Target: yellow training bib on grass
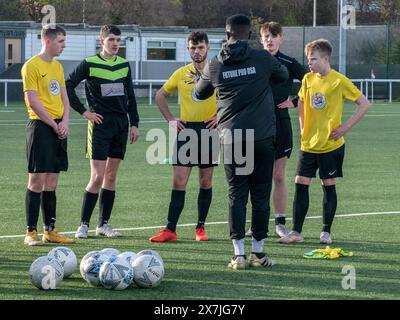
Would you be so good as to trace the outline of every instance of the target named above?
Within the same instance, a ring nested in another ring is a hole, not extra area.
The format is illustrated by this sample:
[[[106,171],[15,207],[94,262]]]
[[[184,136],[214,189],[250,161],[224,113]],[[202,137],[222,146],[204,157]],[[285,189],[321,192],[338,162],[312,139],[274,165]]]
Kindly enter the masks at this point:
[[[303,257],[309,259],[336,259],[340,257],[349,257],[353,256],[353,252],[346,252],[340,248],[331,248],[328,246],[324,249],[316,249],[310,252],[304,254]]]

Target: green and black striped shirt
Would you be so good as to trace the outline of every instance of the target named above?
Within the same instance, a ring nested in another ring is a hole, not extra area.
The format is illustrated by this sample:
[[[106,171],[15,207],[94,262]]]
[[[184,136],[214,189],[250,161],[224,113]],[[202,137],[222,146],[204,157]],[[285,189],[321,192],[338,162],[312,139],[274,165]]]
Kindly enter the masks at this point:
[[[87,111],[85,107],[81,102],[76,94],[75,89],[81,81],[86,80],[85,85],[85,90],[88,103],[91,112],[95,112],[104,115],[108,113],[121,113],[128,114],[131,126],[138,127],[139,119],[136,101],[133,88],[131,69],[128,61],[118,56],[112,60],[105,59],[99,55],[87,58],[81,62],[69,76],[66,82],[66,86],[70,103],[72,108],[81,114]]]

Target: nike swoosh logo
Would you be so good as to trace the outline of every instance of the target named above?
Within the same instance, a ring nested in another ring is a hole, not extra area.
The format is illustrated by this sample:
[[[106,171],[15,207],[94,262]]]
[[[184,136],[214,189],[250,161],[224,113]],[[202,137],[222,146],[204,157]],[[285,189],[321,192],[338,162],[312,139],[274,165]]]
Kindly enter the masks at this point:
[[[42,78],[46,77],[47,74],[45,74],[40,76],[42,76]]]
[[[329,172],[329,175],[332,176],[336,173],[336,170],[332,172]]]
[[[285,153],[291,151],[293,149],[291,148],[284,150]]]

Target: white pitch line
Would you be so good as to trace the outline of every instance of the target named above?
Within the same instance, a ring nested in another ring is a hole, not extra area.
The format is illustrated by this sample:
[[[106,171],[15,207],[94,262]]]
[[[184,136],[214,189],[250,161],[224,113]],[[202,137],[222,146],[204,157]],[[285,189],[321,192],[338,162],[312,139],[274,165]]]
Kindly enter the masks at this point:
[[[387,117],[400,116],[400,114],[396,113],[397,114],[366,114],[365,117]]]
[[[400,211],[390,211],[388,212],[374,212],[362,213],[346,214],[336,215],[335,218],[341,218],[366,216],[381,215],[400,214]],[[161,226],[140,227],[130,228],[114,228],[114,230],[119,231],[125,231],[146,230],[159,229],[165,227],[165,225]],[[25,233],[24,235],[18,235],[0,236],[0,240],[2,239],[6,239],[21,238],[25,237]],[[207,225],[216,225],[227,224],[227,221],[221,222],[207,222]],[[176,227],[191,227],[196,226],[196,224],[180,224]],[[306,217],[306,219],[321,219],[323,216],[312,216],[310,217]],[[75,234],[75,232],[60,232],[60,234],[64,234],[66,235],[71,234]],[[94,233],[96,230],[89,230],[90,233]],[[292,218],[287,218],[287,220],[292,220]],[[270,219],[270,221],[275,221],[275,219]],[[251,222],[248,219],[247,222]],[[43,234],[39,234],[40,236]]]
[[[0,123],[8,123],[12,124],[21,123],[25,123],[25,124],[30,120],[25,119],[17,120],[13,119],[15,120],[0,120]],[[148,121],[154,121],[154,120],[158,121],[162,121],[162,120],[166,122],[167,121],[162,118],[158,117],[159,118],[144,118],[140,120],[145,122]],[[79,123],[81,122],[87,124],[88,120],[82,119],[70,119],[70,122],[75,122]]]
[[[27,124],[27,120],[0,120],[0,125],[4,126],[11,125],[25,125]],[[385,114],[366,114],[365,117],[387,117],[400,116],[400,113],[389,113]],[[160,118],[146,118],[142,120],[141,119],[139,123],[153,123],[166,122],[164,119]],[[70,119],[70,125],[87,124],[87,120],[83,119]],[[0,113],[7,113],[14,112],[16,111],[0,111]]]

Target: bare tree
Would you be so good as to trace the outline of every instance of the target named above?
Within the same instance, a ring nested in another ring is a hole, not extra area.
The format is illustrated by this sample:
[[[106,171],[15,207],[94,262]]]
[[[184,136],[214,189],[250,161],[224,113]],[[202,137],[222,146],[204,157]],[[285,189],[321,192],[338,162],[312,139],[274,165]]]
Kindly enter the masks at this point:
[[[183,20],[183,16],[182,9],[180,1],[172,0],[133,0],[133,10],[125,17],[127,22],[147,26],[160,26],[177,25]]]
[[[218,19],[220,15],[221,10],[221,6],[225,5],[227,4],[225,0],[218,1],[208,0],[203,0],[200,6],[197,0],[182,0],[181,2],[183,15],[183,19],[182,23],[190,27],[194,28],[215,27],[220,26]]]
[[[28,16],[24,10],[20,10],[20,1],[18,0],[9,0],[7,1],[1,1],[0,4],[0,21],[12,21],[27,20]]]
[[[399,23],[400,19],[400,0],[382,0],[380,4],[380,10],[383,21],[387,22],[388,23],[395,23],[395,24]]]
[[[74,23],[78,23],[82,22],[83,16],[83,0],[67,0],[69,1],[61,0],[52,0],[51,3],[56,9],[56,22]]]
[[[87,6],[90,10],[88,10],[87,19],[88,23],[95,24],[113,23],[114,24],[137,24],[147,26],[151,25],[155,26],[176,25],[178,21],[182,21],[182,13],[180,1],[172,0],[101,0],[86,0]]]
[[[363,0],[349,0],[347,3],[354,6],[356,10],[356,16],[357,24],[377,24],[384,23],[381,13],[380,8],[379,1]]]
[[[255,21],[263,22],[272,20],[279,21],[283,26],[298,25],[312,25],[312,19],[313,1],[308,0],[183,0],[86,0],[86,22],[95,25],[108,23],[121,24],[134,24],[150,26],[184,25],[194,28],[205,28],[224,27],[225,21],[228,16],[238,13],[246,14]],[[42,17],[41,9],[44,5],[50,4],[56,7],[57,21],[62,22],[82,22],[82,16],[83,0],[9,0],[0,2],[0,20],[24,20],[29,19],[40,22]],[[400,0],[347,0],[357,8],[357,24],[400,23]],[[318,0],[317,5],[317,25],[335,25],[337,21],[338,0]]]
[[[49,4],[50,0],[19,0],[20,6],[27,11],[28,14],[31,19],[36,22],[40,22],[42,18],[42,14],[41,11],[44,5],[45,5]]]

